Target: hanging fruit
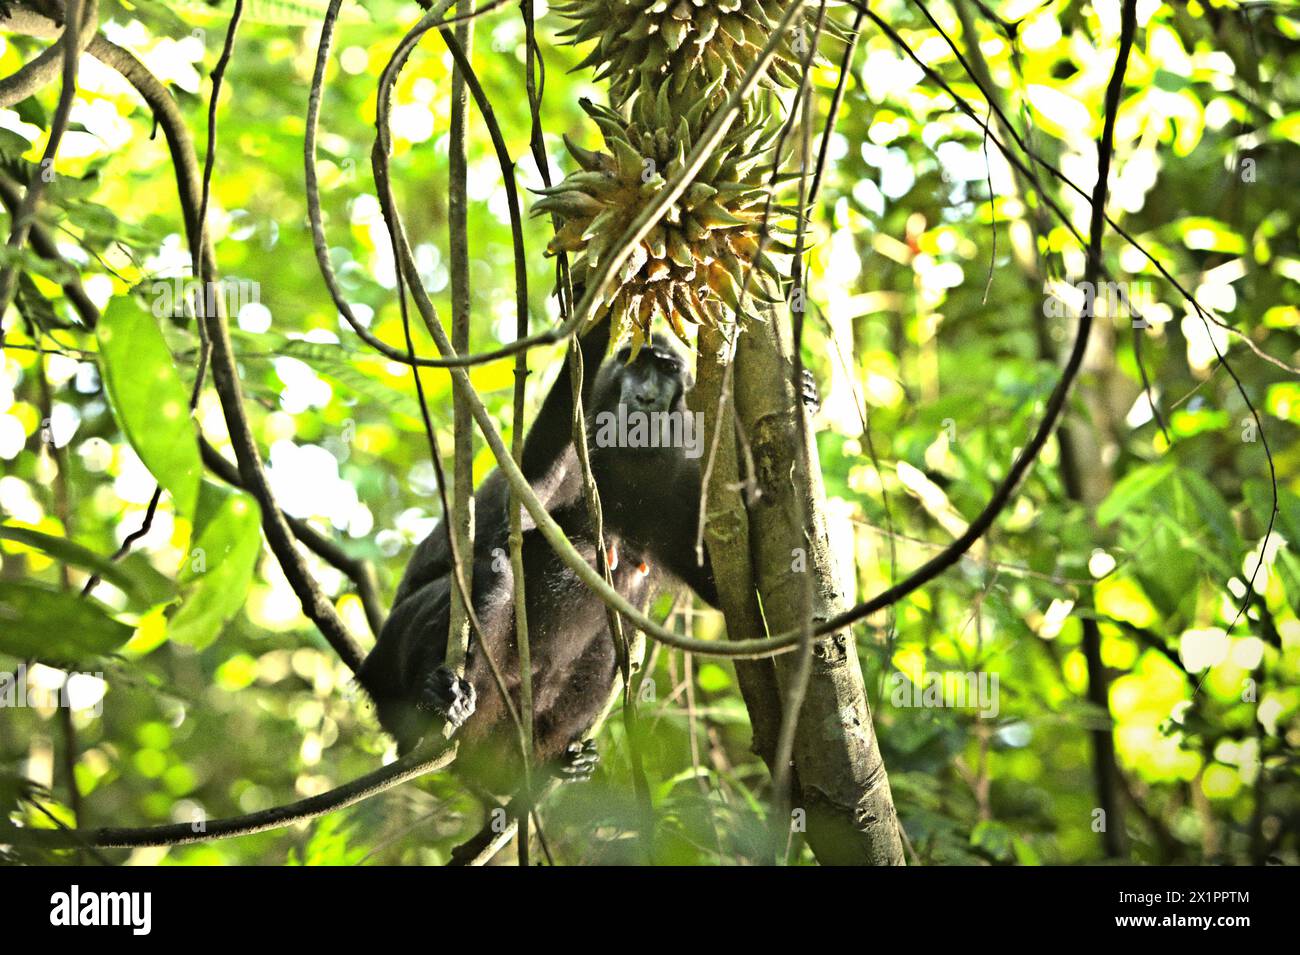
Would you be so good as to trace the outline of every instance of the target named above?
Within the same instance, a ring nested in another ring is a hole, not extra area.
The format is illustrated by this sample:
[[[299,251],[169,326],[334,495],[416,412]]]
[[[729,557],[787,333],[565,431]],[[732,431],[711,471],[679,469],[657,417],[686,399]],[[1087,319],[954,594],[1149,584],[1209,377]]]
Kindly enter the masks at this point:
[[[685,341],[687,324],[721,326],[759,302],[779,302],[782,272],[770,255],[789,256],[788,231],[777,226],[788,222],[792,211],[776,204],[770,179],[775,130],[761,111],[747,108],[685,190],[618,268],[613,286],[593,314],[593,322],[610,313],[616,339],[631,339],[634,350],[647,338],[654,319],[661,318]],[[615,251],[627,229],[651,200],[684,168],[686,157],[709,121],[708,95],[696,94],[685,104],[664,83],[656,96],[638,95],[627,114],[583,100],[581,104],[602,131],[605,150],[588,151],[565,137],[566,144],[580,168],[552,188],[538,191],[544,197],[533,206],[532,214],[554,213],[559,225],[547,253],[574,255],[571,269],[575,284],[587,284],[588,276]],[[763,218],[771,210],[767,239],[763,238]]]
[[[716,83],[724,94],[738,84],[771,37],[784,9],[780,0],[570,0],[553,8],[576,22],[559,35],[578,45],[593,40],[597,43],[578,67],[596,67],[598,80],[609,79],[612,103],[621,104],[641,89],[657,90],[662,81],[670,82],[674,94],[693,86]],[[811,41],[812,6],[782,37],[763,83],[769,87],[798,85],[807,42]]]

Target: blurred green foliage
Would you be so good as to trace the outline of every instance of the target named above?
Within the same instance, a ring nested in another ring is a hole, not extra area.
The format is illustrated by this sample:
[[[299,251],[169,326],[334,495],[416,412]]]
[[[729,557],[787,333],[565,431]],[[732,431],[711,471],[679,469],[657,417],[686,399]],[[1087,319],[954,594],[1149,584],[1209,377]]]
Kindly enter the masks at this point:
[[[1053,443],[993,533],[944,578],[858,628],[859,650],[896,801],[916,858],[927,863],[1071,863],[1104,859],[1090,730],[1112,728],[1122,780],[1122,854],[1135,861],[1171,863],[1299,861],[1300,479],[1300,363],[1300,15],[1290,3],[1141,2],[1138,37],[1118,118],[1110,213],[1234,332],[1208,328],[1149,260],[1111,231],[1103,246],[1111,276],[1140,294],[1143,329],[1122,312],[1105,316],[1066,422],[1077,444],[1073,464]],[[56,691],[66,669],[103,675],[72,680],[73,734],[50,705],[0,709],[0,807],[29,826],[54,824],[140,825],[232,815],[319,793],[372,769],[390,747],[346,671],[310,625],[260,539],[252,499],[198,478],[191,435],[172,407],[191,388],[200,343],[184,322],[154,322],[150,289],[189,273],[172,165],[143,103],[113,72],[86,57],[73,116],[41,216],[68,264],[20,254],[25,278],[0,362],[0,669]],[[847,590],[863,600],[929,557],[977,513],[1035,425],[1073,331],[1068,286],[1083,274],[1083,251],[941,89],[868,22],[852,68],[812,226],[806,359],[825,397],[815,428]],[[241,296],[233,322],[248,410],[281,503],[377,567],[385,595],[440,510],[410,372],[369,352],[338,319],[314,261],[303,190],[303,128],[323,0],[250,1],[222,92],[209,224],[223,276]],[[730,664],[656,652],[640,708],[660,863],[762,861],[767,785]],[[928,6],[1039,154],[1089,192],[1118,27],[1118,0],[937,0]],[[330,255],[349,300],[381,339],[403,344],[387,239],[369,171],[376,78],[418,6],[376,0],[346,6],[324,92],[318,168]],[[200,846],[105,853],[132,862],[357,864],[438,862],[479,823],[477,806],[449,776],[434,776],[308,825]],[[392,175],[427,287],[442,315],[450,314],[446,238],[450,56],[430,34],[397,85]],[[104,34],[135,52],[177,97],[203,155],[208,94],[231,3],[104,0]],[[559,861],[645,861],[621,718],[602,733],[603,766],[591,784],[563,788],[542,810],[548,840]],[[502,176],[481,120],[472,117],[469,151],[474,347],[484,349],[514,337],[512,260]],[[477,21],[474,59],[525,188],[542,184],[529,156],[523,20],[509,4]],[[604,97],[587,72],[567,72],[584,54],[553,40],[564,23],[538,3],[545,141],[557,173],[567,168],[561,133],[591,148],[598,138],[578,99]],[[872,5],[980,117],[989,111],[977,87],[916,2]],[[0,114],[0,176],[25,180],[44,146],[58,85]],[[900,673],[921,689],[997,676],[995,707],[907,706]],[[526,223],[533,328],[555,319],[546,221]],[[1098,621],[1110,713],[1088,701],[1083,619]],[[313,558],[312,567],[355,633],[369,633],[360,603],[341,574]],[[472,379],[508,427],[510,362],[475,367]],[[98,336],[82,327],[59,286],[74,271],[106,316]],[[843,45],[828,40],[813,78],[820,125],[831,101]],[[445,372],[422,374],[444,450],[450,447],[450,390]],[[151,529],[118,564],[104,561],[143,519],[157,480],[166,488]],[[1086,235],[1087,202],[1039,169],[1039,181]],[[209,388],[194,416],[205,438],[227,449],[225,422]],[[535,407],[562,353],[534,351],[528,393]],[[41,44],[14,36],[0,43],[0,75],[14,72]],[[673,621],[700,636],[720,636],[717,614],[680,610]],[[1163,435],[1143,394],[1141,360],[1169,434]],[[104,577],[88,601],[75,599],[89,573]],[[78,799],[71,798],[65,754],[72,744]],[[76,853],[23,853],[34,861],[73,860]],[[476,479],[493,466],[480,448]]]

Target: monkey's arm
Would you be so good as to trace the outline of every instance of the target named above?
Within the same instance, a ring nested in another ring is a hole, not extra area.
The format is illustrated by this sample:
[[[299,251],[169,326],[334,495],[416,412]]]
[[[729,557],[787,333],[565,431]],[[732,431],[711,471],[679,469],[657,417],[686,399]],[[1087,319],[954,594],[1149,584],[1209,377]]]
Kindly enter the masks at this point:
[[[567,355],[562,361],[560,371],[525,439],[521,469],[532,485],[543,481],[561,461],[572,444],[572,420],[573,416],[572,381]],[[603,361],[610,339],[610,323],[607,317],[579,339],[584,366],[582,395],[584,410],[588,409],[598,370]],[[575,289],[575,296],[581,296],[581,289]]]
[[[571,462],[573,403],[570,371],[566,356],[559,373],[525,439],[521,470],[545,506],[550,510],[553,495],[564,485]],[[474,558],[480,560],[491,554],[493,548],[504,547],[508,532],[508,485],[498,469],[489,474],[475,494],[475,535]],[[394,608],[425,584],[451,573],[451,558],[444,519],[439,520],[430,534],[418,545],[409,562],[394,599]],[[583,394],[584,406],[589,403],[597,372],[608,347],[611,326],[605,319],[579,340],[584,365]],[[525,513],[524,530],[532,527],[531,519]]]
[[[449,619],[449,591],[447,578],[443,577],[421,587],[394,608],[380,633],[377,643],[358,672],[358,680],[374,701],[380,722],[397,741],[401,752],[411,749],[439,718],[459,726],[472,712],[474,705],[473,688],[444,669]]]

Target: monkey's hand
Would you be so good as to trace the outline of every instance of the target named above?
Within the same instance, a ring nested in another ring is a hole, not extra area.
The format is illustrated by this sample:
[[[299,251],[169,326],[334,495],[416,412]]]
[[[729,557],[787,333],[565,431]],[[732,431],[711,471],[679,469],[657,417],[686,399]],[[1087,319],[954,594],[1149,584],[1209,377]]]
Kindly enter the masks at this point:
[[[476,705],[476,692],[472,684],[458,676],[445,666],[440,666],[426,677],[420,691],[417,706],[421,709],[433,712],[443,718],[451,727],[453,731],[459,729],[474,712]]]
[[[816,380],[809,368],[802,369],[801,390],[800,396],[809,416],[815,415],[820,410],[820,394]]]
[[[590,780],[599,761],[599,754],[594,740],[574,740],[566,749],[560,769],[561,780],[569,782],[584,782]]]

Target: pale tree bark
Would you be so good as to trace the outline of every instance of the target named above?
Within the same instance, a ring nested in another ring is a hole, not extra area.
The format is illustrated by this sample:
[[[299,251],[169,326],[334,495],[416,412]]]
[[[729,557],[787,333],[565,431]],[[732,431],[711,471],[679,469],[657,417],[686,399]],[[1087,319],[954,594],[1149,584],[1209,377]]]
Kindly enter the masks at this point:
[[[764,635],[763,617],[753,579],[748,512],[742,495],[734,410],[728,373],[730,350],[724,337],[715,330],[703,328],[697,342],[697,380],[690,394],[691,411],[703,414],[706,475],[703,544],[707,546],[728,633],[737,637]],[[753,749],[772,770],[781,720],[781,701],[772,659],[736,662],[737,680],[750,717]]]
[[[743,530],[734,500],[709,501],[709,511],[725,518],[710,536],[710,554],[722,585],[731,569],[744,563],[737,553],[747,539],[754,585],[768,629],[774,632],[806,627],[805,606],[814,625],[834,617],[848,606],[830,547],[820,466],[810,427],[800,427],[797,415],[806,413],[792,385],[790,347],[773,316],[768,322],[752,322],[739,337],[735,357],[735,411],[753,461],[753,493],[747,505]],[[806,814],[808,843],[822,864],[902,865],[903,848],[887,776],[875,735],[852,631],[846,630],[815,639],[812,649],[812,665],[793,741],[795,791],[790,805]],[[800,654],[786,653],[775,658],[774,672],[781,699],[788,698],[796,679]],[[756,724],[770,729],[770,690],[751,680],[746,697]],[[745,612],[739,620],[728,615],[729,632],[746,636],[749,610],[743,594],[734,596]],[[756,713],[753,697],[762,701],[764,691],[769,698]]]

